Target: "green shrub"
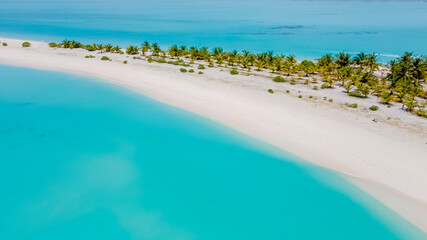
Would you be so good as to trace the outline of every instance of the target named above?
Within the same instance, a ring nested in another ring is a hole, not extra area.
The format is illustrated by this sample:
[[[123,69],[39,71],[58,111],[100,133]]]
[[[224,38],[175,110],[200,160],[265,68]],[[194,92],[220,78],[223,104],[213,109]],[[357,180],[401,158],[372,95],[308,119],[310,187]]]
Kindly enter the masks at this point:
[[[108,57],[104,56],[100,59],[104,61],[106,60],[110,60]]]
[[[327,101],[332,102],[333,102],[333,99],[330,99]]]
[[[290,84],[292,85],[296,85],[296,82],[293,80],[291,80]]]
[[[378,106],[374,105],[372,105],[369,109],[372,111],[376,111],[380,108]]]
[[[387,108],[390,108],[392,106],[388,105],[387,104]]]
[[[96,57],[92,55],[89,55],[85,56],[85,58],[94,58]]]
[[[162,58],[162,59],[157,60],[158,63],[167,63],[167,61],[166,60]]]
[[[183,66],[186,67],[190,67],[192,65],[185,63],[183,63]]]
[[[129,62],[127,61],[123,61],[123,64],[127,64]]]
[[[198,69],[205,69],[204,65],[200,64],[199,63]]]
[[[323,100],[327,100],[327,97],[323,97]]]
[[[356,103],[350,104],[346,103],[347,106],[353,108],[357,108],[358,106],[358,104]]]
[[[298,98],[302,98],[302,95],[299,95]]]
[[[239,73],[236,69],[232,69],[230,72],[231,75],[237,75]]]
[[[314,97],[310,95],[309,97],[310,99]]]
[[[7,43],[5,42],[1,44],[4,46],[7,46]]]
[[[152,63],[154,61],[150,56],[147,61],[150,63]]]
[[[190,68],[189,73],[194,73],[195,72],[192,68],[191,70]]]
[[[187,72],[187,69],[183,68],[180,68],[180,72],[185,73]]]
[[[49,46],[49,47],[53,48],[58,46],[56,43],[52,42],[48,44]]]
[[[273,78],[273,81],[276,82],[286,82],[286,79],[280,76],[277,76]]]
[[[134,46],[128,46],[126,50],[126,53],[130,55],[134,55],[139,53],[139,51],[138,47]]]
[[[27,42],[23,42],[22,45],[22,47],[30,47],[31,45],[31,43]]]
[[[321,86],[322,89],[332,88],[331,87],[329,84],[325,83],[324,82]]]
[[[391,118],[392,117],[388,117],[387,120],[390,120]]]
[[[286,90],[286,93],[290,93],[290,90]]]
[[[365,96],[360,92],[356,90],[354,91],[352,91],[348,93],[348,95],[353,97],[364,98]]]
[[[315,90],[318,90],[318,86],[313,86],[314,91]]]
[[[426,116],[426,114],[424,110],[422,109],[418,109],[417,114],[419,116]]]
[[[214,64],[213,63],[209,63],[208,67],[212,68],[213,66],[214,68]]]
[[[95,51],[96,49],[94,46],[90,45],[86,45],[85,49],[89,51]]]
[[[274,93],[275,92],[271,89],[268,89],[269,94],[270,93]]]
[[[205,74],[201,71],[199,71],[198,74]]]

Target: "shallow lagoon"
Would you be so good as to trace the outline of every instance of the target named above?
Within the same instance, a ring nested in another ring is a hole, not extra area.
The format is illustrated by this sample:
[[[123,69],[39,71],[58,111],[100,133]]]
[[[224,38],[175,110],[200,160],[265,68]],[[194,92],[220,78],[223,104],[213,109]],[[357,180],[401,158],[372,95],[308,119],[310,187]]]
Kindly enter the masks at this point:
[[[59,73],[26,69],[0,65],[1,78],[0,83],[0,186],[0,239],[226,239],[423,239],[425,234],[335,174],[304,162],[296,157],[190,113],[160,103],[124,89],[108,85],[93,79]]]

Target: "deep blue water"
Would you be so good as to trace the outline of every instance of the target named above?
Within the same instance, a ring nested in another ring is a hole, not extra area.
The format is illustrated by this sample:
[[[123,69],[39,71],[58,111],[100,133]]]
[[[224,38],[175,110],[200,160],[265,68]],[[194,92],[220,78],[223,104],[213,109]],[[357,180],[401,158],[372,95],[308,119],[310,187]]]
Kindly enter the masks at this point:
[[[0,36],[49,41],[60,41],[67,38],[89,43],[93,42],[118,44],[125,46],[132,44],[140,44],[144,41],[157,42],[164,47],[179,44],[214,47],[220,46],[227,50],[250,50],[255,52],[272,50],[276,53],[295,54],[299,58],[316,58],[326,53],[334,54],[343,51],[354,53],[361,51],[383,53],[382,61],[386,61],[408,50],[421,55],[427,55],[427,1],[318,1],[266,0],[260,1],[244,0],[187,0],[183,1],[169,0],[146,1],[142,0],[119,1],[111,0],[0,0]]]
[[[334,173],[305,163],[296,157],[190,113],[160,103],[124,89],[108,85],[94,79],[65,74],[0,65],[0,239],[83,239],[144,239],[175,240],[198,239],[202,240],[299,239],[425,239],[426,235]]]

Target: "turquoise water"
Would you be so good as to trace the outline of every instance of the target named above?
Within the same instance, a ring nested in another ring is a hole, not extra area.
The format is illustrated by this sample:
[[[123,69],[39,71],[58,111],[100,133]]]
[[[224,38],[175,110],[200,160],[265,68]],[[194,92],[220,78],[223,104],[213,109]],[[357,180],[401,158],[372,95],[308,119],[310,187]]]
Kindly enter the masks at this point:
[[[127,90],[105,84],[94,79],[65,74],[0,65],[0,239],[177,239],[181,240],[192,239],[231,239],[426,239],[422,232],[335,174],[303,162],[293,156],[195,115],[157,102]]]
[[[326,53],[335,53],[342,51],[353,53],[363,51],[383,54],[382,60],[386,61],[406,51],[427,55],[427,1],[318,1],[265,0],[261,1],[244,0],[187,0],[183,1],[169,0],[144,1],[138,0],[119,1],[112,0],[0,0],[0,36],[25,38],[48,41],[60,41],[66,38],[90,43],[95,42],[119,44],[123,46],[130,44],[139,44],[146,40],[152,42],[157,41],[163,47],[179,44],[214,47],[220,46],[227,50],[241,50],[262,51],[273,50],[277,53],[294,54],[300,58],[316,58]]]

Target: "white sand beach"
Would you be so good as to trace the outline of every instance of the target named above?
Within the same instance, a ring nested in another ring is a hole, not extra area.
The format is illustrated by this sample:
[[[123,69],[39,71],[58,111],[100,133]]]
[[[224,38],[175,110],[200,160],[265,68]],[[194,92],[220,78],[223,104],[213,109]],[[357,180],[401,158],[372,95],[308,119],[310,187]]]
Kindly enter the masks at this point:
[[[184,109],[213,120],[301,157],[320,166],[348,175],[353,182],[412,223],[427,232],[427,119],[404,112],[397,106],[388,109],[377,102],[375,97],[365,100],[351,98],[337,90],[321,90],[315,91],[302,85],[292,86],[287,83],[276,83],[268,79],[257,76],[230,75],[228,71],[221,71],[217,69],[205,69],[203,76],[196,73],[181,73],[178,66],[148,62],[120,54],[88,52],[81,49],[62,49],[50,48],[46,42],[29,41],[33,44],[28,49],[21,46],[23,40],[0,38],[0,42],[7,42],[8,47],[0,46],[0,64],[5,64],[39,69],[50,70],[97,77],[111,83],[131,89],[161,102]],[[358,102],[360,107],[356,109],[345,107],[344,103],[349,101]],[[366,109],[374,103],[380,106],[380,111],[372,112]],[[109,56],[113,61],[100,61],[101,56]],[[324,95],[333,99],[333,103],[323,100]],[[91,54],[97,57],[88,59],[84,57]],[[274,90],[274,95],[266,91],[270,88]],[[129,64],[122,64],[125,59]],[[372,122],[375,117],[379,122]],[[303,99],[297,98],[301,94]]]

